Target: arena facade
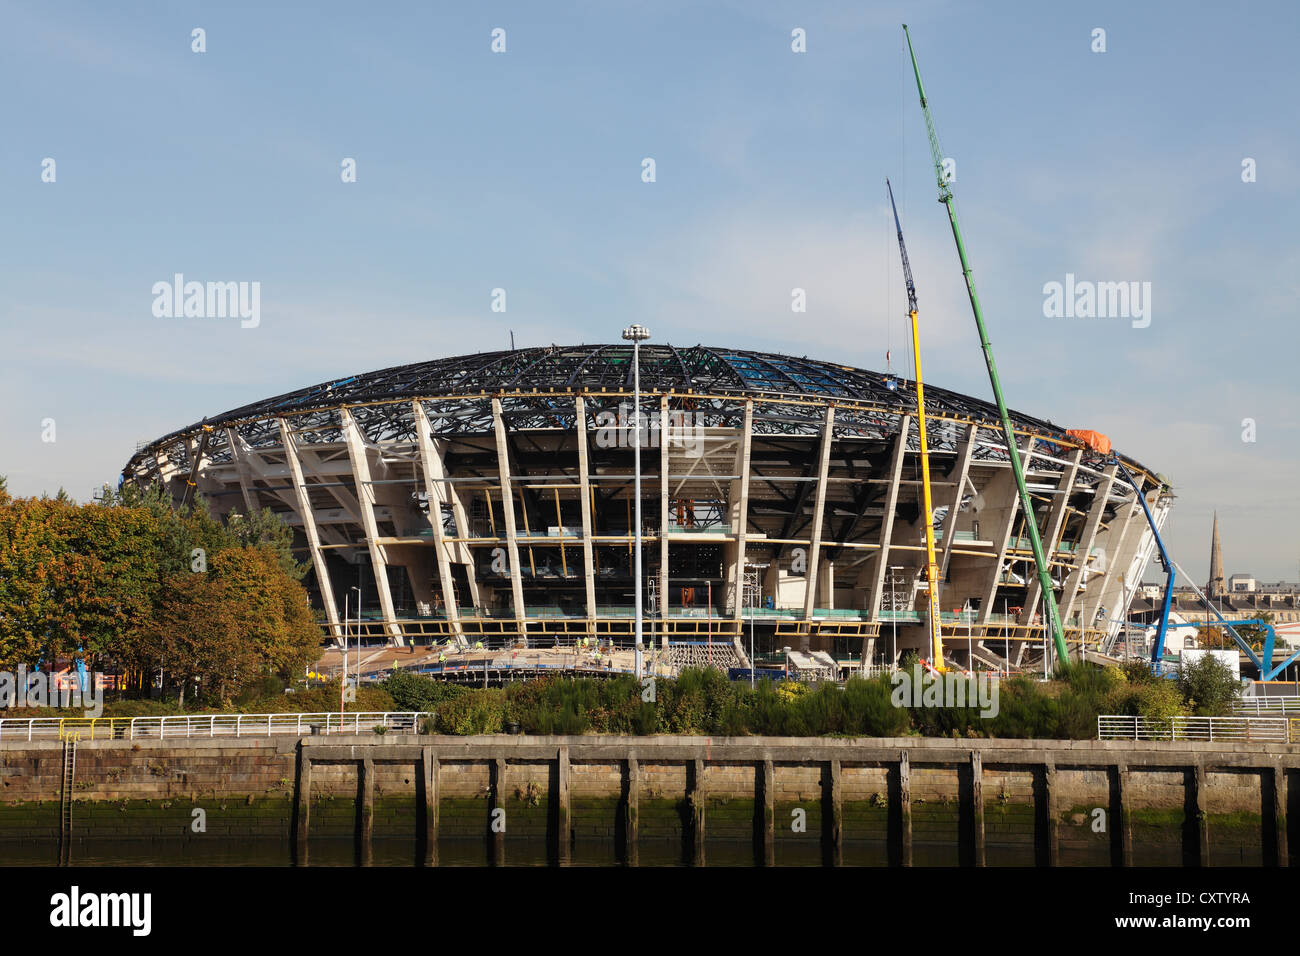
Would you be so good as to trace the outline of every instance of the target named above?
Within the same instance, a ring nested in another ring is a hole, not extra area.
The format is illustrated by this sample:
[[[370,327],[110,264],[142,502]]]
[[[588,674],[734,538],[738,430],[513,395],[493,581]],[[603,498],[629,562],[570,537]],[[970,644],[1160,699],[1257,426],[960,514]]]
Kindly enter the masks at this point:
[[[633,631],[633,349],[626,344],[522,349],[447,358],[360,374],[243,406],[142,445],[123,471],[124,482],[161,483],[178,502],[201,494],[224,521],[269,506],[296,529],[297,546],[314,571],[307,581],[328,631],[396,643],[548,642],[585,636],[631,643]],[[746,661],[740,637],[756,630],[760,647],[829,652],[877,664],[925,643],[926,574],[915,400],[912,382],[829,362],[724,348],[641,345],[643,572],[646,638],[659,644],[722,641]],[[955,662],[1029,666],[1043,651],[1041,594],[996,407],[928,384],[925,389],[946,651]],[[1050,422],[1012,413],[1069,642],[1112,642],[1155,544],[1139,502],[1107,453]],[[1160,524],[1174,499],[1158,474],[1124,456]]]

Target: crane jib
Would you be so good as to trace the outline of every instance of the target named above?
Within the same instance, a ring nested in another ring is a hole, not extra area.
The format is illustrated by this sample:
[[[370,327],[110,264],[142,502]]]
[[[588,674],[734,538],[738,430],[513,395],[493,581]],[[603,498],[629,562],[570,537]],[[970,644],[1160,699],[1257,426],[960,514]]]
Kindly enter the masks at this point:
[[[1056,602],[1053,583],[1024,474],[1021,458],[1022,452],[1018,444],[1000,384],[991,347],[989,342],[949,187],[943,172],[942,154],[919,72],[919,68],[906,24],[903,27],[925,121],[938,181],[940,201],[945,204],[968,291],[968,295],[985,355],[987,369],[1001,420],[1008,454],[1022,512],[1029,519],[1025,522],[1035,563],[1046,620],[1050,626],[1057,655],[1062,667],[1069,663],[1063,628]]]

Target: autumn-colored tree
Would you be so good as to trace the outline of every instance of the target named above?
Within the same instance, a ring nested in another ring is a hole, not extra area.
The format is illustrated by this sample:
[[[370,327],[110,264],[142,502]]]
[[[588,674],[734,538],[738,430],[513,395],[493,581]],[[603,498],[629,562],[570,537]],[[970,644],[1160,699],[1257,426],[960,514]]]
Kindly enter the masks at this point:
[[[57,498],[11,499],[0,480],[0,669],[49,664],[61,657],[83,657],[90,666],[115,664],[163,673],[182,701],[192,687],[207,701],[223,702],[266,674],[290,675],[318,656],[321,637],[300,579],[305,567],[292,558],[292,531],[269,509],[240,519],[229,530],[213,517],[204,502],[178,511],[161,489],[111,491],[107,486],[96,504],[78,505],[62,492]]]
[[[265,548],[244,547],[224,550],[214,557],[212,573],[227,589],[229,595],[239,608],[247,639],[254,646],[265,669],[287,679],[319,656],[322,633],[314,618],[305,588],[285,571],[276,552]]]
[[[132,646],[133,664],[147,668],[162,668],[165,686],[175,688],[179,705],[184,705],[187,692],[193,687],[197,697],[217,703],[229,700],[244,682],[259,676],[256,650],[245,636],[243,615],[227,586],[215,577],[204,574],[178,574],[169,575],[163,586],[153,615],[138,628]]]

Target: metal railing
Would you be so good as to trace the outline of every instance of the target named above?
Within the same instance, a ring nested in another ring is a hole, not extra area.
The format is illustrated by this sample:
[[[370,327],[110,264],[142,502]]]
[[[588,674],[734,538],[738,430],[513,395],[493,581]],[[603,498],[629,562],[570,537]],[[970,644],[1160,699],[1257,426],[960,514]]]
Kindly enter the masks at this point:
[[[1300,696],[1277,696],[1273,697],[1249,697],[1238,700],[1234,705],[1234,715],[1287,715],[1291,714],[1300,715]]]
[[[215,737],[251,737],[281,735],[311,735],[315,726],[321,734],[349,734],[372,733],[378,726],[397,733],[418,733],[420,714],[413,712],[359,712],[355,713],[314,713],[185,715],[154,717],[44,718],[0,718],[0,739],[65,739],[69,737],[84,740],[107,739],[145,739]]]
[[[1300,722],[1284,717],[1262,717],[1244,716],[1222,717],[1200,717],[1178,716],[1170,718],[1152,718],[1117,715],[1098,715],[1098,740],[1224,741],[1238,741],[1288,743],[1300,739]]]

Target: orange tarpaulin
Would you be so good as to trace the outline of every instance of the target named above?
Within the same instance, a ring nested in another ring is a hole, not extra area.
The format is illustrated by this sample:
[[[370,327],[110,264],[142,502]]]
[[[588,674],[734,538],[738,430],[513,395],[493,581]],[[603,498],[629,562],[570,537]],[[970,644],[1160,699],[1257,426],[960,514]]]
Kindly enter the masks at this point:
[[[1067,430],[1068,435],[1082,442],[1090,448],[1102,454],[1109,454],[1111,450],[1111,442],[1107,435],[1091,430]]]

